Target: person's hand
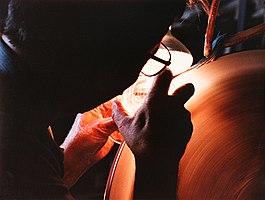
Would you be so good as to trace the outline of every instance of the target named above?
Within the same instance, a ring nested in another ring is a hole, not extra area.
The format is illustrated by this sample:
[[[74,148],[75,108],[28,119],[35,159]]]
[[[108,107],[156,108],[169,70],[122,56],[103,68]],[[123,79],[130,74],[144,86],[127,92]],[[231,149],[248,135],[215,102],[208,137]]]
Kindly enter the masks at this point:
[[[114,101],[113,106],[113,118],[118,127],[119,131],[123,136],[127,144],[136,156],[137,157],[145,156],[156,151],[173,154],[173,150],[179,154],[184,152],[185,147],[190,138],[192,131],[192,124],[190,118],[190,113],[185,109],[184,105],[193,94],[194,92],[194,88],[192,84],[187,84],[176,90],[171,97],[168,93],[169,86],[172,79],[172,75],[170,71],[166,70],[156,78],[152,87],[143,104],[136,112],[133,116],[129,116],[118,100]]]
[[[112,99],[106,102],[91,110],[82,114],[83,115],[82,120],[82,124],[83,126],[87,126],[96,119],[97,120],[109,118],[111,118],[112,114],[112,105],[114,101],[120,99],[120,96],[117,96]],[[109,136],[111,139],[118,143],[120,143],[123,141],[123,137],[122,136],[118,131],[116,126],[116,130],[110,135]],[[102,139],[106,139],[104,136]],[[109,119],[110,121],[112,120],[110,119]],[[102,122],[103,124],[105,123],[103,122]]]
[[[178,172],[178,164],[184,152],[191,135],[193,128],[190,117],[190,113],[185,109],[184,105],[194,93],[194,88],[192,84],[187,84],[176,90],[172,96],[168,96],[168,90],[172,77],[171,72],[166,70],[155,79],[154,84],[141,107],[136,112],[133,116],[129,116],[118,100],[113,103],[113,118],[118,127],[119,131],[123,136],[126,143],[135,155],[136,161],[135,198],[154,199],[158,198],[165,199],[176,199],[176,179]]]
[[[70,131],[65,140],[61,146],[64,150],[64,167],[65,171],[64,178],[64,183],[69,187],[71,187],[85,171],[108,154],[114,143],[109,137],[111,134],[115,134],[116,139],[122,140],[121,136],[117,132],[117,127],[110,116],[112,112],[111,106],[112,106],[113,99],[89,111],[82,114],[78,114]]]

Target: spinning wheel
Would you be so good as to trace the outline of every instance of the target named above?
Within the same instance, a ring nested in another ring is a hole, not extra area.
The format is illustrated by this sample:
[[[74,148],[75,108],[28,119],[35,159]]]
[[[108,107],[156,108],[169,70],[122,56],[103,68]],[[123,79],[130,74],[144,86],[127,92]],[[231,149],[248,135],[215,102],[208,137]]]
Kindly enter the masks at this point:
[[[227,55],[219,58],[215,61],[208,64],[198,69],[190,71],[178,77],[173,81],[173,85],[177,86],[189,82],[193,83],[195,87],[195,94],[185,106],[191,111],[194,128],[193,134],[180,163],[177,195],[179,199],[256,199],[264,197],[265,193],[264,183],[265,177],[264,173],[265,171],[264,161],[265,155],[264,147],[265,143],[264,126],[264,86],[265,50],[253,50]],[[122,144],[116,158],[111,170],[105,192],[105,199],[132,199],[135,168],[134,157],[126,145]]]

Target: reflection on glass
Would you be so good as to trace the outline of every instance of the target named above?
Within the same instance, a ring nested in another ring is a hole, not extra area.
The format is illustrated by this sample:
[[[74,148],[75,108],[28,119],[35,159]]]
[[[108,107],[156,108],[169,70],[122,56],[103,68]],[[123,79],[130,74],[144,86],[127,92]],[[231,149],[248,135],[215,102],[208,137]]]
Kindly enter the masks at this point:
[[[155,76],[146,76],[143,74],[155,74],[165,67],[166,65],[153,59],[149,59],[147,63],[144,66],[142,70],[143,73],[140,73],[138,78],[136,82],[131,86],[123,92],[122,96],[121,101],[124,107],[130,115],[133,115],[137,109],[141,106],[144,101],[145,97],[149,91],[152,85]],[[192,64],[193,58],[189,50],[179,41],[171,35],[170,30],[163,38],[160,46],[155,54],[155,56],[162,59],[166,61],[171,61],[171,64],[166,68],[172,70],[173,76],[178,74],[184,71],[189,68]],[[171,55],[171,60],[170,58]]]

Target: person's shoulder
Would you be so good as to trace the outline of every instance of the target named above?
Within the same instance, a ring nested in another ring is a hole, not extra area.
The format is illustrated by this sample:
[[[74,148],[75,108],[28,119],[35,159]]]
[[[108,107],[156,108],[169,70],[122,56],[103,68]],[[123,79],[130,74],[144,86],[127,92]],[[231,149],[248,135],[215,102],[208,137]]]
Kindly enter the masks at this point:
[[[21,60],[15,51],[9,47],[9,46],[1,37],[0,40],[0,74],[1,78],[6,77],[11,77],[17,67],[18,63],[19,65],[22,63]]]
[[[0,75],[5,73],[7,70],[9,64],[11,64],[7,61],[11,59],[9,55],[10,55],[9,52],[8,47],[2,39],[1,37],[0,42]]]

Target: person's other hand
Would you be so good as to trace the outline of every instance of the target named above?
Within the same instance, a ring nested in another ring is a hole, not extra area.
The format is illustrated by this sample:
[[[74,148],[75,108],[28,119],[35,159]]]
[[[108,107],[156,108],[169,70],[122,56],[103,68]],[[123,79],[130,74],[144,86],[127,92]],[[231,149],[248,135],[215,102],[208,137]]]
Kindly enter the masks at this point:
[[[106,102],[91,110],[87,112],[83,113],[82,121],[82,125],[85,126],[92,122],[96,119],[97,120],[108,118],[111,118],[112,114],[112,105],[114,101],[119,99],[120,97],[121,96],[117,96],[112,99]],[[122,136],[118,131],[116,126],[116,130],[110,135],[109,135],[111,139],[116,141],[116,142],[120,143],[124,140]],[[110,121],[112,120],[110,119],[109,119]],[[102,140],[104,138],[103,136]]]
[[[114,143],[109,137],[111,134],[115,134],[116,139],[122,140],[121,136],[117,132],[117,127],[111,117],[112,109],[111,109],[114,98],[90,111],[86,112],[82,114],[78,114],[70,131],[65,140],[61,146],[64,150],[64,157],[65,155],[64,164],[65,171],[64,178],[64,183],[69,187],[71,187],[85,171],[108,154]]]

